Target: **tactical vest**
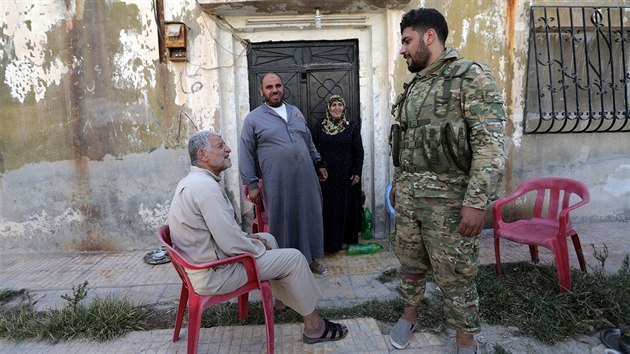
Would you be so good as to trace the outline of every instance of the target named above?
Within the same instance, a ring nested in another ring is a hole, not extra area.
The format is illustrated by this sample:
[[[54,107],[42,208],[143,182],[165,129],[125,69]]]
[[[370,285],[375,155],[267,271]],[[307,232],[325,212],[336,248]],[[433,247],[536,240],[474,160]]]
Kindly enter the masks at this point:
[[[408,172],[432,171],[436,173],[444,173],[452,171],[462,171],[468,175],[472,158],[469,135],[469,129],[465,122],[462,109],[461,94],[462,77],[472,65],[479,65],[474,62],[466,60],[456,60],[445,64],[438,74],[431,79],[420,82],[416,77],[410,83],[405,85],[405,90],[397,99],[392,109],[393,113],[400,125],[400,143],[396,144],[396,137],[393,137],[393,149],[394,165]],[[393,126],[392,133],[397,129]]]

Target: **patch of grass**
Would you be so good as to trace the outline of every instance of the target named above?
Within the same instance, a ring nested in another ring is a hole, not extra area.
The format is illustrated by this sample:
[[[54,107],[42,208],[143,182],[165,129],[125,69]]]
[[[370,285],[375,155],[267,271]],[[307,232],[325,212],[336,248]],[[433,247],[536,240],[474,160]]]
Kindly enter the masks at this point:
[[[151,328],[152,318],[155,312],[148,308],[139,306],[128,299],[122,299],[111,296],[104,298],[96,298],[88,305],[84,305],[82,301],[87,295],[87,282],[83,284],[73,288],[73,295],[62,295],[67,302],[66,306],[60,310],[53,310],[42,312],[35,311],[30,303],[0,312],[0,337],[16,340],[32,338],[37,339],[48,339],[54,342],[78,338],[102,341],[117,337],[134,330],[141,330]]]
[[[620,270],[613,274],[604,273],[602,266],[589,273],[572,272],[573,291],[560,292],[555,267],[551,265],[535,265],[528,263],[504,264],[505,277],[497,277],[494,265],[480,266],[477,284],[480,299],[481,321],[499,325],[517,327],[522,335],[528,335],[550,344],[584,333],[590,333],[606,327],[620,327],[630,324],[627,317],[630,313],[630,256],[626,256]],[[0,304],[5,304],[20,296],[26,296],[28,301],[9,309],[0,305],[0,337],[16,340],[29,339],[46,339],[54,341],[84,338],[95,340],[106,340],[120,336],[130,331],[173,328],[176,308],[159,309],[153,306],[140,306],[125,298],[110,297],[93,299],[88,306],[83,303],[88,291],[86,283],[73,287],[73,294],[61,296],[67,302],[63,309],[40,312],[34,311],[28,290],[3,290],[0,294]],[[343,319],[362,317],[371,317],[381,322],[393,324],[399,318],[404,306],[401,300],[397,299],[381,301],[376,299],[348,308],[318,308],[321,317]],[[424,328],[441,333],[446,329],[441,296],[427,297],[418,312],[418,321]],[[223,303],[207,309],[202,316],[202,327],[226,326],[242,324],[237,319],[238,312],[236,303]],[[291,309],[274,312],[274,323],[302,323],[302,317]],[[261,303],[250,303],[248,320],[243,324],[264,324],[264,316]],[[378,278],[383,282],[395,281],[397,270],[388,270]],[[496,353],[509,353],[502,348],[494,348]]]
[[[4,306],[6,304],[10,302],[14,299],[28,294],[28,291],[25,289],[16,290],[10,289],[0,290],[0,306]]]
[[[477,283],[480,299],[481,318],[491,324],[518,327],[522,334],[532,336],[546,343],[553,343],[585,333],[590,333],[606,327],[618,327],[623,321],[624,315],[630,313],[630,268],[627,264],[614,274],[606,274],[601,270],[586,274],[572,269],[572,291],[559,292],[555,265],[535,265],[528,263],[505,264],[505,277],[497,277],[494,264],[480,267]]]

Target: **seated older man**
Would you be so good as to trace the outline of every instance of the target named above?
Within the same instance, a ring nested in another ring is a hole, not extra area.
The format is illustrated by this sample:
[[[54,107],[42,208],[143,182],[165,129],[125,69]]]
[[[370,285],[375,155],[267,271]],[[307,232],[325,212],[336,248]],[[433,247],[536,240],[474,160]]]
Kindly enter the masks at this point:
[[[275,297],[302,315],[304,322],[303,341],[309,344],[342,339],[347,335],[348,330],[346,326],[320,318],[315,308],[321,294],[305,257],[297,249],[279,249],[274,237],[268,233],[250,234],[243,232],[237,223],[232,205],[220,183],[221,172],[231,167],[230,154],[231,150],[217,133],[209,131],[200,131],[189,140],[188,147],[192,166],[189,174],[178,183],[169,211],[168,222],[174,247],[191,263],[202,263],[246,253],[252,254],[255,258],[261,280],[269,280]],[[203,295],[228,293],[245,284],[247,279],[246,273],[241,263],[236,263],[210,270],[186,270],[196,292]]]

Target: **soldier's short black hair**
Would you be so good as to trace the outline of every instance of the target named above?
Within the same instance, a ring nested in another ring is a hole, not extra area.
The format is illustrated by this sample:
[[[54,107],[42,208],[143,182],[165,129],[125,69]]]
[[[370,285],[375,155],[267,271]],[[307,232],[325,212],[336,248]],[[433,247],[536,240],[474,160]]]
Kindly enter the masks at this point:
[[[420,33],[423,33],[430,28],[433,28],[437,34],[442,45],[444,45],[448,35],[448,25],[443,15],[435,9],[431,8],[420,8],[418,9],[413,9],[404,14],[401,21],[400,26],[401,33],[408,27],[412,27],[412,29]]]

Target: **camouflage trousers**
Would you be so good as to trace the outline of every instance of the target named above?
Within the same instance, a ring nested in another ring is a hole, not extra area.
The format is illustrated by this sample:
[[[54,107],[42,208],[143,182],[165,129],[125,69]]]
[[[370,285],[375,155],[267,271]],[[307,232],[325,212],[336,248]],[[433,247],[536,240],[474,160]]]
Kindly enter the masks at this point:
[[[397,220],[396,225],[397,230],[393,240],[393,249],[401,264],[400,283],[400,290],[405,306],[417,307],[422,303],[426,286],[425,273],[432,272],[444,298],[444,312],[448,323],[457,329],[471,334],[479,332],[479,302],[475,279],[478,268],[479,238],[461,236],[457,231],[460,219],[461,200],[437,198],[414,198],[412,194],[397,192],[396,199]],[[401,191],[400,184],[396,191]]]

